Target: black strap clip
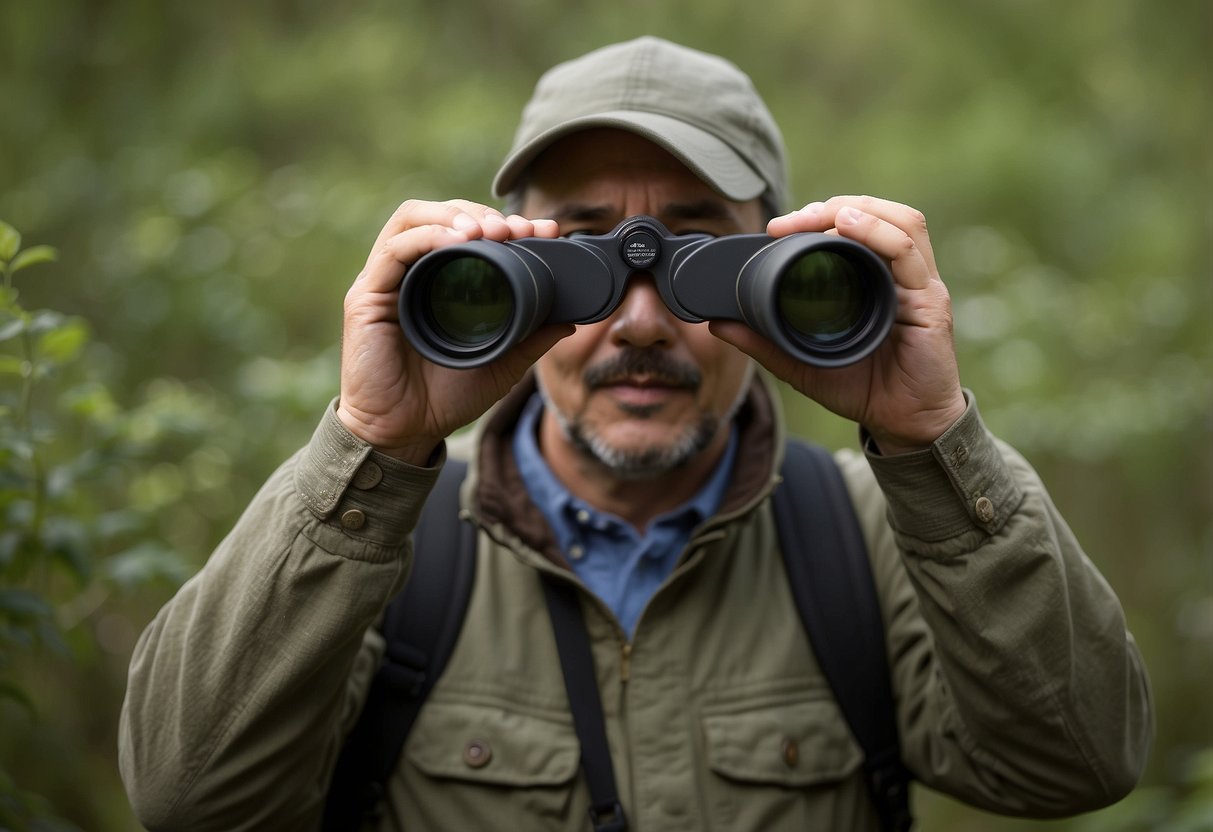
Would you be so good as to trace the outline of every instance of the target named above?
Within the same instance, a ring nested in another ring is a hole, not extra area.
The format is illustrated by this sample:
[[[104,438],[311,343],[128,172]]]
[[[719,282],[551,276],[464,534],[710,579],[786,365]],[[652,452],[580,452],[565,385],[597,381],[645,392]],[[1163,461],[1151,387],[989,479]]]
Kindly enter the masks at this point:
[[[870,792],[882,821],[882,828],[891,832],[909,832],[914,824],[909,802],[909,783],[912,778],[897,754],[883,753],[864,763]]]
[[[399,695],[409,699],[417,698],[423,690],[428,677],[427,672],[430,660],[424,651],[410,645],[389,643],[378,672],[384,682]]]
[[[589,810],[589,816],[595,832],[625,832],[627,826],[622,806],[618,800],[612,803],[595,806],[591,806]]]

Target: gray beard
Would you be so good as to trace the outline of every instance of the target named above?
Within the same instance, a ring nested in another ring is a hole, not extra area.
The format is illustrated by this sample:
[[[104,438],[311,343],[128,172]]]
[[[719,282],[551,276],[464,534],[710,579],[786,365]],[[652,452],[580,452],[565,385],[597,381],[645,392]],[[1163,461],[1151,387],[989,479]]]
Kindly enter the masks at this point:
[[[568,415],[554,405],[542,382],[538,377],[538,390],[546,407],[554,416],[563,434],[576,449],[588,458],[604,466],[615,476],[624,481],[640,481],[654,478],[684,466],[709,446],[722,424],[729,424],[744,402],[752,378],[753,368],[752,363],[737,396],[723,419],[709,413],[702,414],[700,419],[672,443],[631,450],[622,450],[611,445],[578,415]],[[628,410],[634,417],[646,418],[654,413],[656,409],[636,407]]]
[[[585,455],[601,464],[621,480],[636,481],[651,479],[685,465],[709,445],[719,429],[720,419],[710,414],[705,414],[672,443],[629,450],[624,450],[613,447],[580,418],[570,418],[553,406],[545,395],[545,405],[550,408],[562,431],[574,447]]]

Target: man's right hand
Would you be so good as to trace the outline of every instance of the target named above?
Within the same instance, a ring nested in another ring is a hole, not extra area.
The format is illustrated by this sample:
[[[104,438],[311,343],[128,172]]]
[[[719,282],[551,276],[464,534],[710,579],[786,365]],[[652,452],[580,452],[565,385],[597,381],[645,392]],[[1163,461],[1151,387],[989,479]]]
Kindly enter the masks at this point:
[[[435,249],[479,238],[501,241],[533,236],[554,237],[559,233],[555,221],[505,217],[493,208],[466,201],[431,202],[408,200],[399,207],[381,231],[364,268],[345,297],[339,416],[347,429],[382,452],[416,465],[425,465],[440,442],[458,428],[476,419],[518,382],[532,364],[555,343],[575,330],[571,324],[542,327],[499,360],[476,369],[454,370],[432,363],[416,353],[405,338],[398,321],[398,290],[406,269],[423,255]]]

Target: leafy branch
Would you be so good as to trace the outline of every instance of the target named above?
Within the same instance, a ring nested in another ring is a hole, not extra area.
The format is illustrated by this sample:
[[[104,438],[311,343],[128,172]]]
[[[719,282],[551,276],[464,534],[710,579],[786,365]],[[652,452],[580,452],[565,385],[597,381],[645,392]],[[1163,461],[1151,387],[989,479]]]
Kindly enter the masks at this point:
[[[0,355],[0,376],[19,383],[15,397],[5,383],[0,404],[0,508],[4,515],[4,531],[0,533],[0,577],[7,586],[0,587],[0,644],[28,647],[37,642],[57,643],[50,604],[38,593],[19,586],[40,562],[38,542],[44,537],[47,517],[47,470],[39,429],[34,420],[34,394],[37,381],[50,373],[55,363],[69,360],[84,342],[83,325],[66,320],[61,314],[46,311],[30,313],[20,304],[13,278],[21,270],[57,259],[55,249],[45,245],[22,250],[19,231],[0,221],[0,272],[3,276],[3,287],[0,291],[0,343],[5,349]],[[20,686],[8,678],[8,662],[0,659],[0,693],[33,708]]]
[[[84,320],[49,309],[30,310],[23,305],[17,279],[24,280],[32,267],[56,261],[56,249],[42,245],[22,249],[20,232],[0,221],[0,560],[0,707],[6,699],[38,723],[44,695],[30,669],[45,663],[32,661],[44,648],[74,664],[68,637],[96,614],[113,593],[161,576],[178,583],[186,569],[174,553],[144,538],[148,519],[123,504],[125,486],[135,463],[152,445],[131,438],[134,415],[122,411],[84,358],[91,332]],[[42,798],[21,789],[13,772],[0,771],[0,829],[69,829]],[[138,541],[126,551],[111,553],[125,538]],[[71,638],[73,647],[92,645],[92,638]]]

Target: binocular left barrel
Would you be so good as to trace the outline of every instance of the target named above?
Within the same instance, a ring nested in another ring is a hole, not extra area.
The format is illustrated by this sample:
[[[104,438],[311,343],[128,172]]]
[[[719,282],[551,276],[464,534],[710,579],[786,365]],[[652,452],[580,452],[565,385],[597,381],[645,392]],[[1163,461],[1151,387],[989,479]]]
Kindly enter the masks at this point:
[[[870,354],[887,336],[897,307],[893,279],[884,261],[861,244],[831,234],[797,234],[775,240],[763,234],[715,238],[666,238],[666,242],[686,241],[648,268],[673,314],[692,322],[716,319],[740,320],[800,360],[821,367],[845,366]],[[607,317],[622,296],[632,269],[619,260],[611,262],[611,250],[596,237],[592,243],[569,239],[501,243],[479,240],[430,252],[410,268],[402,284],[399,303],[400,321],[409,342],[426,358],[451,368],[482,366],[498,358],[544,323],[570,322],[584,324]]]
[[[491,363],[548,321],[556,291],[555,278],[547,264],[526,249],[514,244],[478,240],[430,252],[414,264],[405,275],[399,298],[400,323],[411,345],[427,359],[448,367],[465,368]]]

